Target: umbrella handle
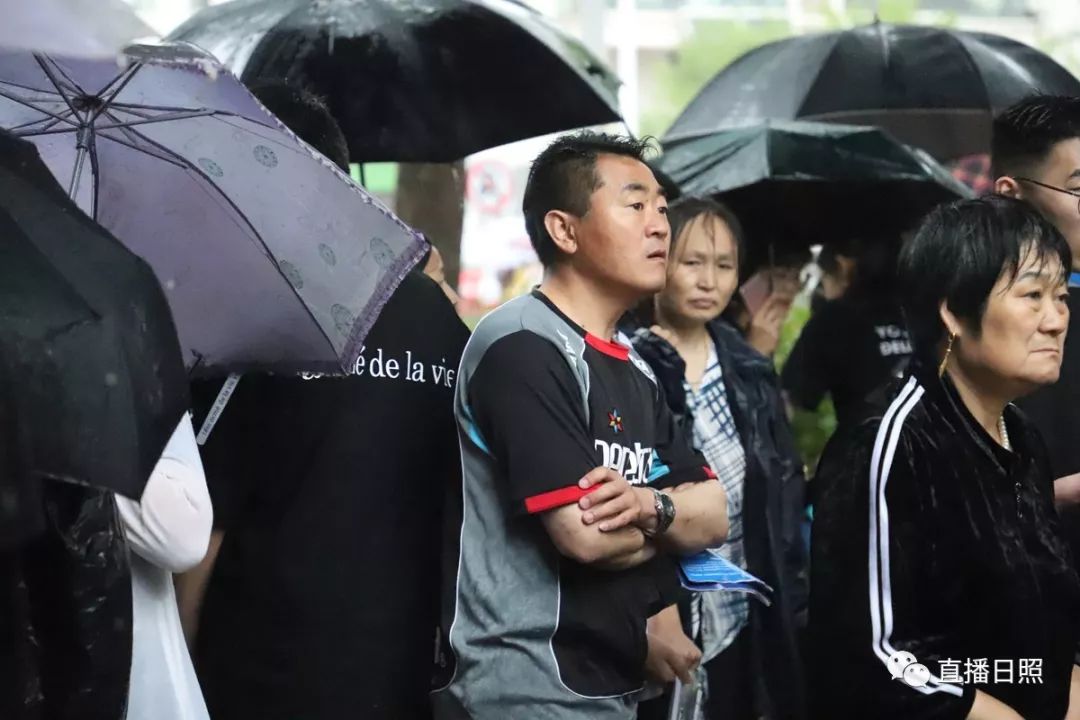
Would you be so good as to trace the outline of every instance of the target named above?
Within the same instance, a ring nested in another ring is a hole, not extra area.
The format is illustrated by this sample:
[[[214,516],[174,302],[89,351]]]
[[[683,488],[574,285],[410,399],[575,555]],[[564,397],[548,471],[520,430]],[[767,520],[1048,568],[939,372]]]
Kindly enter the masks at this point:
[[[218,421],[241,378],[240,374],[233,373],[229,375],[225,381],[202,425],[196,438],[198,445],[204,446]]]

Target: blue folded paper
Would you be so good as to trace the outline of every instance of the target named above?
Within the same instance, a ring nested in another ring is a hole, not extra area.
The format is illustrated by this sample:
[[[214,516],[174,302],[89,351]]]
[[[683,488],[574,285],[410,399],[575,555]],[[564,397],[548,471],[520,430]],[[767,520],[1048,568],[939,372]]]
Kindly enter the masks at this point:
[[[767,606],[771,605],[772,588],[760,579],[727,560],[714,550],[707,550],[680,559],[680,581],[686,589],[698,592],[715,591],[743,592],[755,598]]]

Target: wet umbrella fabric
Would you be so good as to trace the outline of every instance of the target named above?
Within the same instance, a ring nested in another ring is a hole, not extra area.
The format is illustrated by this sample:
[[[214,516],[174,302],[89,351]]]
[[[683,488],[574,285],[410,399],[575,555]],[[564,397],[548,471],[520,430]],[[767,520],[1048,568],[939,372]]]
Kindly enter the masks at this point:
[[[580,43],[536,11],[515,0],[236,0],[203,10],[175,31],[171,38],[191,42],[210,51],[247,82],[270,79],[295,81],[324,97],[346,133],[354,161],[448,162],[486,148],[544,134],[619,120],[618,79]]]
[[[36,144],[45,162],[83,210],[151,265],[166,291],[178,329],[185,364],[196,374],[214,375],[249,370],[344,372],[352,367],[378,311],[428,244],[325,158],[295,137],[213,58],[188,45],[129,48],[127,68],[109,62],[68,60],[27,53],[0,53],[0,126]]]
[[[81,212],[59,187],[31,144],[0,134],[0,287],[0,355],[9,381],[4,389],[4,407],[16,424],[4,428],[9,472],[23,471],[0,480],[1,488],[20,488],[32,501],[38,495],[27,475],[109,490],[137,499],[166,444],[188,406],[188,383],[167,301],[151,269]],[[0,503],[0,507],[39,525],[17,505]]]
[[[930,27],[877,23],[842,31],[791,37],[761,46],[741,56],[713,77],[690,103],[665,134],[664,144],[720,129],[756,124],[766,120],[813,120],[883,127],[901,141],[923,148],[941,160],[989,151],[992,115],[1034,92],[1080,96],[1080,82],[1049,56],[1022,43],[996,35]]]
[[[752,261],[761,261],[764,249],[800,249],[829,240],[906,230],[939,202],[970,196],[970,191],[924,151],[901,144],[879,129],[804,122],[771,122],[755,126],[728,130],[668,144],[657,165],[676,182],[684,194],[717,196],[732,208],[746,229]]]

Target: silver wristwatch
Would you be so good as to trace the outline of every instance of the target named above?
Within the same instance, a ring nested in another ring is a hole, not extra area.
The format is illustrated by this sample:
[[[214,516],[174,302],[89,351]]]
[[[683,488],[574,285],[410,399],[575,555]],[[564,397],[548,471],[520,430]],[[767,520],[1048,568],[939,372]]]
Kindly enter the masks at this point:
[[[646,535],[650,537],[664,533],[671,525],[674,521],[676,512],[674,503],[668,494],[650,487],[654,497],[654,506],[657,518],[657,525],[654,530],[645,532]]]

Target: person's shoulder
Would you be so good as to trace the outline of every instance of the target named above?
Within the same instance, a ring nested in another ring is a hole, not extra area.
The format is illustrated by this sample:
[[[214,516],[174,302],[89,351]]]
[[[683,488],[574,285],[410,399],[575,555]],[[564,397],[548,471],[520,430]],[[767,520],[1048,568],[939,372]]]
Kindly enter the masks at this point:
[[[529,294],[508,301],[486,315],[476,326],[465,350],[465,362],[476,362],[497,345],[502,353],[516,351],[521,353],[538,352],[543,356],[557,355],[561,352],[574,359],[581,358],[585,345],[584,338],[541,300]]]
[[[926,447],[933,430],[932,415],[925,400],[926,388],[913,376],[881,386],[869,395],[847,423],[841,425],[837,434],[846,437],[853,444],[880,445],[884,453],[890,446],[896,448],[917,449]]]
[[[466,346],[462,357],[460,379],[468,383],[483,364],[484,373],[495,372],[507,380],[516,379],[524,380],[542,375],[572,374],[575,369],[583,369],[584,339],[541,301],[527,294],[511,300],[486,315],[477,325]]]
[[[371,337],[392,337],[409,332],[436,342],[463,347],[469,335],[468,329],[457,314],[456,310],[439,285],[433,280],[418,272],[409,272],[403,279],[383,307],[371,330]]]

